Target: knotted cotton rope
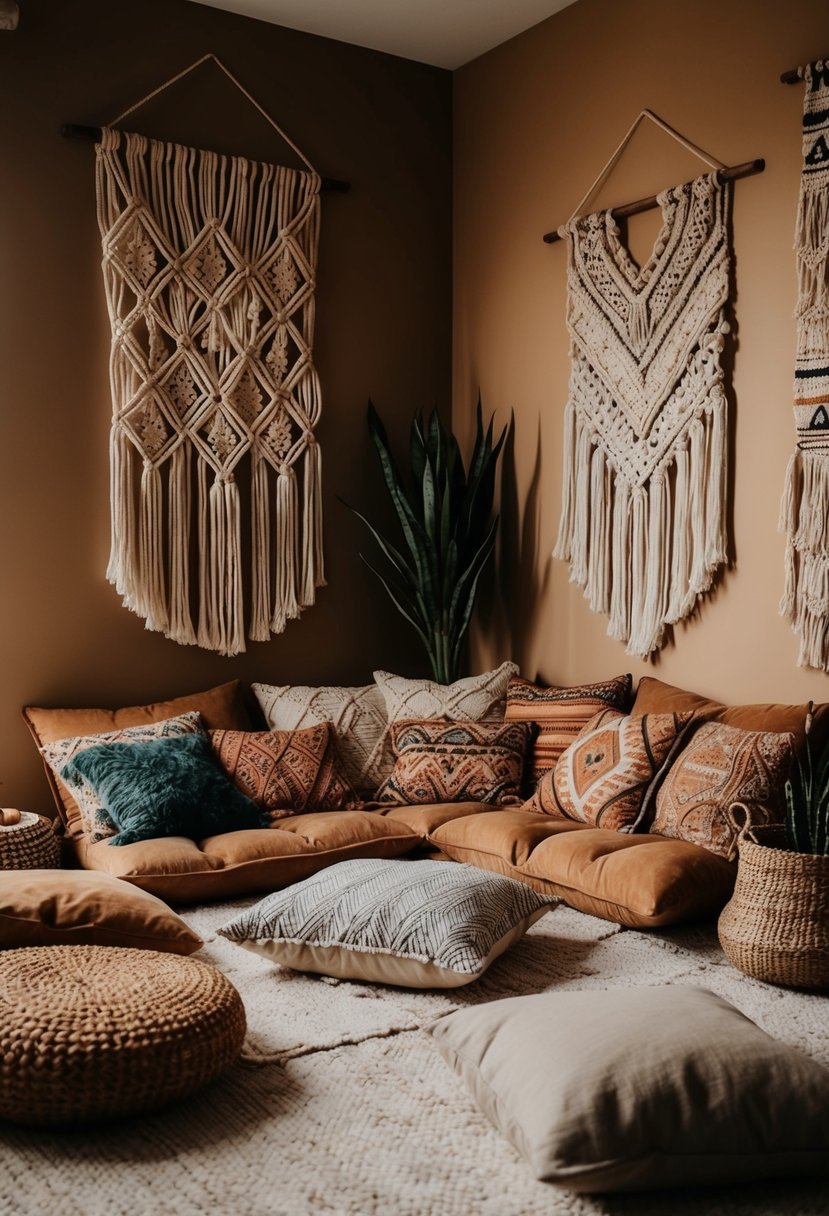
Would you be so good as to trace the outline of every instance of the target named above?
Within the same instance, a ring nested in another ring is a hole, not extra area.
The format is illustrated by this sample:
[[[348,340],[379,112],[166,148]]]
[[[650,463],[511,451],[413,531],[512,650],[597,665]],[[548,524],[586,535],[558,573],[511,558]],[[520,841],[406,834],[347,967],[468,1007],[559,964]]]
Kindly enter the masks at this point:
[[[320,415],[319,383],[312,359],[315,272],[319,232],[319,175],[225,156],[104,129],[97,151],[97,196],[105,288],[112,330],[111,552],[107,575],[129,608],[171,639],[232,655],[244,650],[246,601],[250,640],[266,640],[314,602],[316,588],[324,584],[321,521],[321,457],[313,432]],[[250,488],[250,571],[243,570],[240,477]]]

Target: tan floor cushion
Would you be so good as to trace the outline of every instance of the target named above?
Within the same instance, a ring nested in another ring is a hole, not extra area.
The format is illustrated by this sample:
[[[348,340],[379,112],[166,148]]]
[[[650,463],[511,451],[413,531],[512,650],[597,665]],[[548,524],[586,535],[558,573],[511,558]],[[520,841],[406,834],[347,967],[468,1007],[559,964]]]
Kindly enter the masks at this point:
[[[736,866],[694,844],[653,835],[627,835],[522,811],[498,810],[446,822],[432,831],[428,839],[448,857],[525,881],[542,893],[561,897],[571,906],[592,915],[636,928],[658,927],[717,913],[731,896]]]
[[[238,831],[211,837],[198,842],[182,837],[159,838],[123,846],[111,846],[106,840],[88,846],[82,841],[76,842],[79,860],[86,868],[105,871],[171,902],[198,902],[271,890],[304,879],[324,867],[349,858],[395,858],[412,850],[419,842],[418,835],[404,824],[367,811],[310,813],[281,819],[272,828]]]
[[[472,815],[491,812],[493,808],[492,804],[475,802],[443,803],[409,806],[377,806],[377,813],[388,819],[402,823],[418,834],[423,842],[427,841],[429,834],[446,822]]]

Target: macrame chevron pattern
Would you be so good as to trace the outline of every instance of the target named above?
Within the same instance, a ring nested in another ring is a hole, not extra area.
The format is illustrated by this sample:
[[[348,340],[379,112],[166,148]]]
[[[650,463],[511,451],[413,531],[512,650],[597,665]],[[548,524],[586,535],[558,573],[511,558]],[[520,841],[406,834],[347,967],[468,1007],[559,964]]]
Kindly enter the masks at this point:
[[[803,162],[795,241],[799,285],[794,405],[797,445],[788,465],[779,526],[787,535],[785,588],[779,611],[790,621],[800,644],[798,665],[829,670],[829,59],[804,67]]]
[[[231,158],[105,129],[97,149],[97,201],[103,251],[103,272],[112,332],[110,368],[113,406],[111,441],[112,548],[107,574],[128,607],[169,638],[231,655],[245,649],[245,599],[249,596],[249,638],[265,641],[314,602],[316,588],[323,584],[319,451],[313,432],[320,415],[319,384],[312,360],[315,270],[319,231],[319,179],[315,174]],[[243,580],[240,476],[250,488],[250,578]]]
[[[570,579],[583,588],[592,610],[609,615],[608,634],[626,643],[629,654],[645,657],[662,645],[666,626],[688,617],[726,559],[725,485],[727,422],[721,355],[728,326],[723,313],[728,299],[730,186],[710,173],[659,195],[664,221],[651,258],[639,269],[625,249],[611,211],[573,219],[562,232],[569,238],[567,321],[572,355],[569,397],[565,412],[564,473],[561,520],[554,555],[570,563]]]
[[[427,963],[474,978],[486,967],[494,947],[521,921],[538,916],[555,901],[510,878],[458,864],[425,860],[415,862],[368,859],[341,862],[284,891],[275,892],[219,930],[220,935],[243,944],[278,940],[322,947],[338,946],[356,952],[391,955]]]

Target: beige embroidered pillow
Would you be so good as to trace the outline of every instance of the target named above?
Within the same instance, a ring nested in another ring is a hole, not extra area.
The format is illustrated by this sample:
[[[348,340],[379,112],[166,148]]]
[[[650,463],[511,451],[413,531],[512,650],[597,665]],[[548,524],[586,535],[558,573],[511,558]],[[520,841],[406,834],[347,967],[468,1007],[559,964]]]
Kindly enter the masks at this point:
[[[383,671],[374,671],[374,678],[383,695],[387,718],[390,723],[403,720],[421,720],[437,718],[473,722],[491,718],[503,720],[507,689],[510,678],[518,673],[518,667],[512,662],[504,662],[498,669],[443,685],[429,680],[409,679]]]
[[[251,686],[271,730],[290,731],[327,722],[333,723],[338,749],[351,784],[358,794],[373,794],[393,768],[393,758],[386,741],[387,720],[384,700],[380,690],[375,684],[359,687],[319,686],[277,686],[255,683]]]
[[[729,859],[736,855],[736,832],[726,814],[733,801],[748,805],[752,826],[782,821],[785,803],[784,786],[794,758],[795,736],[791,733],[757,732],[713,722],[699,727],[670,769],[656,797],[654,816],[649,831],[696,844]]]
[[[440,720],[393,723],[390,728],[391,745],[396,758],[394,769],[376,795],[378,802],[399,805],[423,805],[457,802],[477,802],[501,806],[521,804],[521,784],[526,753],[531,734],[531,727],[522,723],[481,722],[469,723]]]
[[[562,755],[555,768],[544,776],[526,808],[617,831],[632,832],[641,825],[647,810],[646,798],[681,745],[684,729],[691,720],[692,714],[626,716],[611,710],[603,710],[594,717]]]
[[[507,691],[506,721],[535,722],[539,728],[532,755],[532,777],[534,786],[547,771],[553,768],[564,751],[596,713],[607,707],[625,712],[630,708],[632,679],[629,673],[602,682],[565,687],[545,687],[517,676],[510,679]]]

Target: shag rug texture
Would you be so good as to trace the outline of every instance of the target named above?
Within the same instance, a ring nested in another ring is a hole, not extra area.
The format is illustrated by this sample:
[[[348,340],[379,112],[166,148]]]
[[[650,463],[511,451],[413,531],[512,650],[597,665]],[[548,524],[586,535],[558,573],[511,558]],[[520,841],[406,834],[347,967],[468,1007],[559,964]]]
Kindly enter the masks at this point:
[[[181,1106],[138,1120],[60,1133],[6,1127],[0,1135],[0,1213],[4,1216],[143,1216],[158,1213],[199,1216],[537,1216],[826,1216],[829,1204],[824,1182],[788,1180],[733,1189],[723,1188],[615,1196],[579,1196],[536,1181],[525,1163],[480,1114],[459,1079],[447,1068],[423,1027],[436,1017],[469,1004],[540,991],[686,984],[706,987],[729,1000],[771,1034],[829,1066],[829,999],[752,982],[726,963],[711,926],[650,933],[626,930],[559,905],[536,923],[524,939],[469,988],[445,992],[420,992],[311,977],[283,969],[214,935],[215,929],[252,900],[188,910],[183,916],[207,941],[200,955],[224,971],[243,995],[250,1026],[244,1059],[208,1089]]]

